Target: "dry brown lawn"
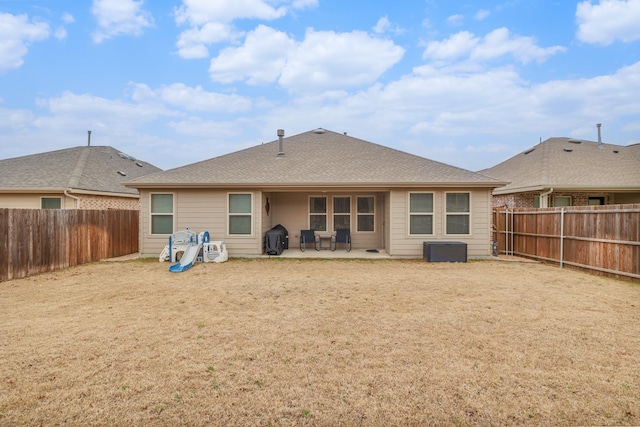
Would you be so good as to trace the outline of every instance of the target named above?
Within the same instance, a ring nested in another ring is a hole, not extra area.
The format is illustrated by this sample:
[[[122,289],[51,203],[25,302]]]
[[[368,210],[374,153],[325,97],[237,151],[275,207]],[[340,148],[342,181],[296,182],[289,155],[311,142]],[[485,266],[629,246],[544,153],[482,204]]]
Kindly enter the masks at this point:
[[[93,264],[0,284],[0,426],[64,425],[165,426],[183,425],[275,426],[550,425],[640,425],[640,286],[541,264],[484,260],[462,264],[428,263],[417,260],[368,261],[348,260],[235,259],[223,264],[198,264],[186,273],[168,273],[168,263],[141,261]]]

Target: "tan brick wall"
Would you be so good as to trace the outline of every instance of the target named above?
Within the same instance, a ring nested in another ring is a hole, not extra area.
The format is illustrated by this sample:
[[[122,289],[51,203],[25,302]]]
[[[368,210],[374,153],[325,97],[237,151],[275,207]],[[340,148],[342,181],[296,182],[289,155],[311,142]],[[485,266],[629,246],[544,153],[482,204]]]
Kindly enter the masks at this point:
[[[136,210],[140,210],[140,204],[139,199],[135,198],[114,197],[87,195],[80,195],[80,204],[79,209],[95,209],[99,210],[110,209]]]
[[[517,208],[534,208],[534,197],[539,195],[539,193],[520,193],[518,194],[497,195],[492,197],[492,207],[497,208],[506,208],[510,209]],[[604,204],[613,204],[613,195],[610,193],[597,193],[575,192],[555,192],[550,195],[550,205],[553,206],[553,197],[571,197],[571,206],[585,206],[589,205],[589,197],[604,197]]]
[[[522,193],[520,194],[516,194],[498,195],[492,197],[492,206],[495,208],[506,208],[510,209],[517,208],[534,208],[534,196],[538,194],[528,193]]]

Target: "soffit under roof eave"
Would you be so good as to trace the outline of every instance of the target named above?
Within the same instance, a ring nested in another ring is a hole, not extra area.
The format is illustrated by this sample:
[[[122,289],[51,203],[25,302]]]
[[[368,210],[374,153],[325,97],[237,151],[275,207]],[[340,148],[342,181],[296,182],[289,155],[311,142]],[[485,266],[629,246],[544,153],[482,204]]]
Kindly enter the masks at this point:
[[[86,190],[76,189],[67,189],[68,192],[74,194],[78,194],[93,195],[100,196],[115,197],[134,198],[138,199],[140,194],[128,193],[113,192],[99,191]]]
[[[507,188],[509,187],[496,188],[493,192],[494,195],[500,195],[507,194],[520,193],[536,191],[539,191],[550,188],[543,186],[537,185],[539,186],[515,187]]]
[[[493,195],[501,195],[539,191],[546,191],[553,189],[553,193],[564,192],[640,192],[640,185],[634,186],[578,186],[556,185],[549,185],[547,186],[537,186],[513,188],[499,188],[493,191]]]
[[[384,189],[399,188],[414,188],[435,187],[458,188],[462,187],[469,188],[496,188],[508,184],[508,182],[414,182],[397,182],[393,183],[383,182],[362,183],[356,182],[345,183],[326,182],[322,183],[298,183],[294,184],[290,183],[182,183],[178,184],[174,183],[129,183],[124,185],[127,187],[141,189],[204,189],[208,188],[215,189],[244,188],[279,189],[307,189],[320,188],[324,189],[335,188],[380,188]]]
[[[113,192],[96,191],[88,190],[83,190],[65,187],[0,187],[0,193],[5,194],[32,194],[53,193],[57,194],[67,192],[71,194],[82,194],[89,195],[113,197],[134,198],[138,199],[140,194]]]
[[[65,191],[72,191],[72,189],[63,187],[0,187],[0,193],[10,194],[11,193],[31,193],[35,194],[40,193],[62,193]]]

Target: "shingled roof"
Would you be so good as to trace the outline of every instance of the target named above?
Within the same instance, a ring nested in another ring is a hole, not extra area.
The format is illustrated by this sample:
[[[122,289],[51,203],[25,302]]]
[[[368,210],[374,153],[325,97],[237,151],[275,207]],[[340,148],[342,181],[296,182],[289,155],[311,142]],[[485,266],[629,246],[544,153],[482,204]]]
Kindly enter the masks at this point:
[[[9,192],[33,191],[80,190],[91,192],[126,194],[137,194],[137,189],[125,187],[123,183],[129,180],[162,170],[148,163],[131,157],[109,146],[81,146],[14,158],[0,160],[0,191]]]
[[[607,191],[618,190],[624,191],[640,189],[640,145],[624,146],[560,137],[548,139],[533,147],[493,167],[480,171],[481,173],[510,182],[507,186],[494,190],[494,194],[506,194],[541,190],[547,188],[559,190],[584,191],[589,190]]]
[[[243,150],[171,170],[142,177],[127,183],[128,186],[140,188],[181,187],[234,187],[245,186],[274,187],[344,187],[353,186],[382,187],[428,185],[453,186],[497,187],[505,183],[484,175],[434,161],[342,134],[322,129],[317,129],[283,139],[283,155],[278,156],[280,141],[276,140]]]

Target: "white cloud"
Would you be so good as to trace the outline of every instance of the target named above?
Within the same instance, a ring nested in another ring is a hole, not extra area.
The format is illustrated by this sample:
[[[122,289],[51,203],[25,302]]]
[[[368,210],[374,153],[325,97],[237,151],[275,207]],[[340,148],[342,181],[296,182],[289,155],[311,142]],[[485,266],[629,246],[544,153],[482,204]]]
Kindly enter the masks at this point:
[[[535,44],[535,40],[531,37],[514,36],[505,28],[499,28],[489,33],[483,38],[478,37],[467,31],[460,32],[443,41],[429,42],[422,58],[428,59],[449,61],[461,59],[467,59],[473,62],[482,62],[508,55],[512,56],[518,61],[525,64],[532,61],[542,62],[556,53],[563,52],[566,48],[559,46],[554,46],[546,48],[541,48]]]
[[[265,26],[260,26],[247,35],[244,45],[237,48],[227,48],[211,61],[210,73],[213,80],[225,83],[244,79],[250,84],[273,82],[277,79],[281,86],[296,92],[317,92],[356,87],[372,83],[384,72],[400,60],[404,53],[403,49],[395,45],[391,41],[374,38],[363,32],[340,33],[308,30],[303,41],[298,43],[285,34]]]
[[[206,0],[183,0],[181,6],[175,9],[175,19],[178,24],[188,23],[193,26],[200,26],[210,22],[229,23],[237,19],[250,19],[273,20],[281,17],[285,15],[287,11],[286,7],[275,8],[270,5],[265,0],[218,0],[214,1]]]
[[[19,68],[24,62],[24,58],[27,54],[29,45],[33,42],[44,40],[51,36],[49,24],[42,22],[29,22],[28,15],[15,15],[4,13],[0,13],[0,74],[9,70]]]
[[[224,83],[246,80],[250,84],[256,84],[273,82],[277,79],[285,65],[288,57],[296,49],[296,42],[284,33],[260,24],[256,29],[248,33],[243,45],[236,48],[224,48],[219,55],[211,60],[209,71],[212,80]]]
[[[608,45],[617,40],[628,42],[640,40],[640,0],[601,0],[599,4],[592,4],[589,0],[577,4],[576,17],[578,25],[577,38],[582,42],[601,45]]]
[[[379,19],[376,24],[372,29],[374,33],[382,35],[382,34],[389,33],[397,35],[406,32],[401,27],[391,23],[386,15]]]
[[[70,24],[75,22],[75,18],[70,13],[66,12],[64,13],[63,13],[61,17],[61,21],[65,24]]]
[[[391,24],[387,16],[384,16],[379,19],[376,24],[373,28],[373,31],[378,34],[382,34],[389,30],[391,28]]]
[[[464,16],[459,14],[455,14],[457,15],[452,15],[448,17],[447,17],[446,21],[449,25],[454,26],[459,26],[463,24],[464,20]]]
[[[357,31],[346,33],[336,33],[332,31],[318,31],[308,30],[303,41],[289,58],[278,82],[284,87],[291,90],[301,92],[314,92],[347,88],[352,88],[373,83],[387,70],[397,63],[404,56],[404,49],[396,45],[392,41],[374,38],[363,32]]]
[[[481,9],[474,15],[474,20],[478,21],[482,21],[487,18],[490,14],[489,10]]]
[[[98,23],[98,28],[92,35],[94,43],[100,43],[110,38],[121,35],[132,35],[137,36],[141,35],[144,29],[154,25],[153,18],[149,12],[142,9],[143,1],[129,0],[93,0],[91,11]]]
[[[209,55],[209,51],[206,45],[227,40],[233,40],[243,35],[237,32],[231,25],[221,23],[209,22],[200,27],[193,27],[181,33],[176,44],[178,48],[178,54],[183,58],[188,59],[207,58]]]
[[[183,4],[174,11],[176,24],[190,24],[190,28],[181,33],[177,41],[178,54],[185,59],[200,58],[205,58],[209,56],[208,45],[225,41],[233,41],[243,35],[233,27],[232,22],[237,19],[249,19],[272,20],[284,16],[287,10],[283,6],[276,9],[262,0],[183,0]]]
[[[271,21],[285,16],[289,11],[309,8],[317,6],[318,0],[283,0],[278,3],[285,4],[277,8],[271,5],[272,1],[264,0],[183,0],[181,6],[174,9],[175,22],[179,25],[187,25],[191,28],[184,31],[179,37],[176,45],[180,56],[187,59],[192,58],[201,58],[209,56],[208,45],[225,41],[234,41],[244,34],[233,27],[234,20],[245,19]]]
[[[170,85],[161,87],[153,92],[159,99],[169,106],[178,107],[187,111],[216,112],[245,112],[251,109],[252,104],[250,99],[234,94],[223,94],[205,91],[201,86],[191,87],[181,83],[177,83]]]

